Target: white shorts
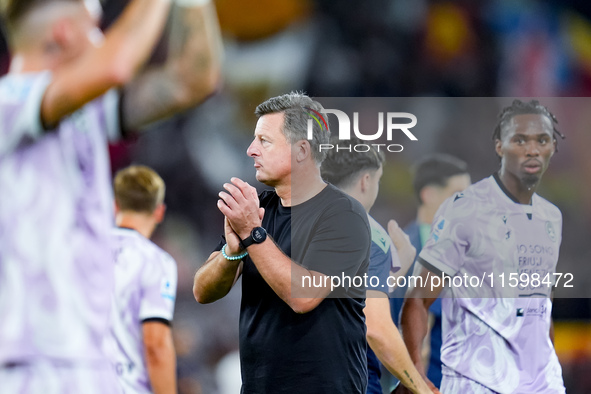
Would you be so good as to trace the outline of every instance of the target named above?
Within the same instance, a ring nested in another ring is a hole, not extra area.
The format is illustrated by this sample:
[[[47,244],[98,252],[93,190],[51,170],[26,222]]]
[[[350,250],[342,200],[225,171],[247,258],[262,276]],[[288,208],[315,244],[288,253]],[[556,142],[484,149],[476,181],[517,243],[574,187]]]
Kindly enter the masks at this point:
[[[57,366],[49,362],[34,362],[36,363],[7,366],[0,366],[0,394],[123,394],[113,368],[96,368],[73,366]]]
[[[440,391],[443,394],[498,394],[498,393],[484,386],[473,380],[469,379],[464,376],[459,374],[444,365],[442,367],[442,379]]]

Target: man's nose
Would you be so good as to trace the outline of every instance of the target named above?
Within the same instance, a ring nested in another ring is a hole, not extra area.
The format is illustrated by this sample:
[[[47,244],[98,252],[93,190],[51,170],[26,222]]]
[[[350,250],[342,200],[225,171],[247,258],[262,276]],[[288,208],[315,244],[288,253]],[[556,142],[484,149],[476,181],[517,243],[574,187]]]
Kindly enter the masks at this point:
[[[539,146],[537,141],[529,141],[526,145],[526,155],[532,157],[539,156],[540,152]]]
[[[247,149],[247,151],[246,152],[249,157],[253,157],[258,155],[258,149],[256,149],[256,140],[253,140]]]

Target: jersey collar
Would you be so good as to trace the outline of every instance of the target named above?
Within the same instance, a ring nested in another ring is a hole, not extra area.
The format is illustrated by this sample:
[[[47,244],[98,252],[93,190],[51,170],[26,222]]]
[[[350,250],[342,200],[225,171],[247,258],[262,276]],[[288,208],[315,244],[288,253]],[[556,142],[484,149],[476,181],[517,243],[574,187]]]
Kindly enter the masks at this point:
[[[492,176],[496,182],[497,185],[502,193],[513,202],[518,205],[522,207],[524,211],[530,220],[532,219],[534,204],[535,199],[536,201],[536,193],[533,194],[531,200],[531,204],[524,204],[520,203],[518,199],[508,190],[502,182],[497,171]]]

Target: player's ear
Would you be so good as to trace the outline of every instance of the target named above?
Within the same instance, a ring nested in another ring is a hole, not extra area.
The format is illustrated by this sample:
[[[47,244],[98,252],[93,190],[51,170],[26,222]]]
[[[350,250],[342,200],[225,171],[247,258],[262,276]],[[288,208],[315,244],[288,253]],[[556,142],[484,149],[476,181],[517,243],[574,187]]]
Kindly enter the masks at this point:
[[[166,210],[166,206],[164,203],[160,203],[155,209],[153,215],[156,221],[156,223],[160,223],[163,221],[165,214]]]
[[[365,193],[369,186],[369,184],[371,176],[369,172],[364,172],[360,178],[359,183],[360,181],[361,192],[364,193]]]
[[[422,201],[423,205],[428,205],[433,201],[435,193],[435,188],[429,185],[427,185],[422,188],[419,193],[420,195],[420,200]]]
[[[495,150],[499,158],[501,158],[503,157],[502,150],[502,140],[500,139],[496,139],[495,142]]]
[[[61,18],[52,25],[51,32],[51,43],[48,49],[53,50],[68,51],[76,41],[77,37],[75,27],[72,21],[67,18]]]
[[[302,162],[310,156],[311,156],[311,148],[310,144],[308,140],[301,140],[297,142],[296,141],[295,152],[295,156],[296,162]]]

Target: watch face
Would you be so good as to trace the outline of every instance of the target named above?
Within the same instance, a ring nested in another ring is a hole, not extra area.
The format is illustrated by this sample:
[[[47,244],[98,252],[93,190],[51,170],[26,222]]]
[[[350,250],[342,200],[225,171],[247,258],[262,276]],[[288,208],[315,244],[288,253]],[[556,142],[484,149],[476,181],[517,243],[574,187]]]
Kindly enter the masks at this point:
[[[263,228],[259,227],[254,229],[253,228],[252,234],[253,240],[257,243],[259,243],[265,240],[266,238],[266,232]]]

